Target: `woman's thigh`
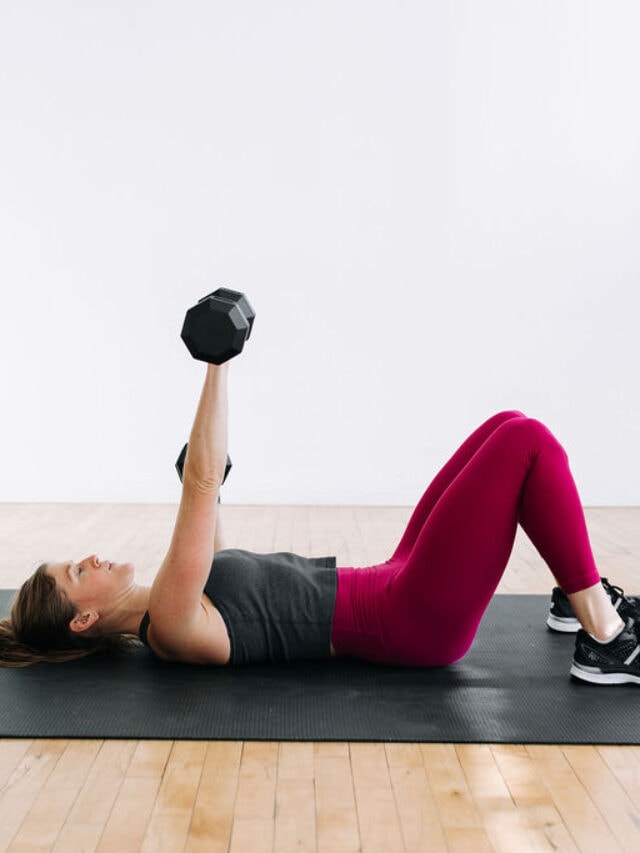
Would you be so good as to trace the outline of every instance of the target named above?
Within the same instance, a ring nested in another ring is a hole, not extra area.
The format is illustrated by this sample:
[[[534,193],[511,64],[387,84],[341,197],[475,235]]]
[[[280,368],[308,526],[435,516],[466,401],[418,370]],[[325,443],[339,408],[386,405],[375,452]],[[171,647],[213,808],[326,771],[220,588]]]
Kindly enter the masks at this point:
[[[388,605],[385,618],[385,643],[396,657],[414,665],[442,665],[453,662],[465,654],[474,638],[481,619],[509,560],[515,538],[524,483],[539,450],[554,437],[539,421],[521,418],[507,420],[494,431],[444,491],[430,513],[417,536],[412,550],[404,564],[398,566],[387,589]]]
[[[413,547],[427,519],[445,491],[497,428],[507,421],[527,418],[521,411],[509,410],[497,413],[485,421],[471,433],[442,467],[427,488],[415,508],[398,545],[390,561],[406,562]]]

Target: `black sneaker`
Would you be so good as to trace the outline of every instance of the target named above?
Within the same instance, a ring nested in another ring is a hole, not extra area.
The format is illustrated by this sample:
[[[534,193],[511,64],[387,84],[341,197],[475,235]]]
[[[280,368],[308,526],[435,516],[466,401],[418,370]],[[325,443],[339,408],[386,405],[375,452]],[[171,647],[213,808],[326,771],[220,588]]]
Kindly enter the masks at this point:
[[[640,623],[629,617],[625,626],[616,637],[606,643],[601,643],[580,628],[577,635],[573,662],[570,672],[571,676],[584,681],[597,684],[605,684],[640,683]]]
[[[565,633],[576,633],[580,628],[580,624],[567,597],[559,587],[555,587],[552,592],[552,597],[549,614],[546,623],[552,631]],[[626,596],[621,588],[610,584],[606,578],[602,578],[601,583],[624,622],[629,618],[640,619],[640,596]]]

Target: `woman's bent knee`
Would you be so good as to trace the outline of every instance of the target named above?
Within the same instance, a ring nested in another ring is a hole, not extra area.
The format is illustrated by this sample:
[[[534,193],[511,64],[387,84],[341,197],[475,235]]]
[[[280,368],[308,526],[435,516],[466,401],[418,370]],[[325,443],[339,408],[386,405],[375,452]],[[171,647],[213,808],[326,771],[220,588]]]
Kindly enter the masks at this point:
[[[520,419],[516,419],[504,424],[503,429],[522,440],[529,445],[530,449],[541,450],[544,448],[551,448],[562,451],[566,456],[566,452],[560,442],[547,425],[535,418],[524,417]]]

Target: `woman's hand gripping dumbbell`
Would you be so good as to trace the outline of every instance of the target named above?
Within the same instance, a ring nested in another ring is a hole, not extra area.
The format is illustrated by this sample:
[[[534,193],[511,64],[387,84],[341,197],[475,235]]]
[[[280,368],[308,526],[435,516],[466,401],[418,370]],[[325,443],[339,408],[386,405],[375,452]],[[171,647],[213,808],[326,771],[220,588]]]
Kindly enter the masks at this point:
[[[255,313],[245,294],[224,288],[220,288],[202,299],[187,312],[183,326],[181,336],[187,347],[194,358],[218,365],[223,363],[241,352],[251,333],[255,317]],[[181,483],[188,445],[185,444],[176,462],[175,466]],[[223,485],[232,467],[231,458],[227,456]]]

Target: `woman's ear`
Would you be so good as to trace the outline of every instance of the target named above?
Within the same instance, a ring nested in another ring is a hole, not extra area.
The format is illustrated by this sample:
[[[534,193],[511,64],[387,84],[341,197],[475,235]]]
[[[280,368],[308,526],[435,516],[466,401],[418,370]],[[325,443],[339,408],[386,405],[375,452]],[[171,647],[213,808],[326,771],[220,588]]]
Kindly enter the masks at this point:
[[[84,632],[91,628],[99,620],[99,614],[95,611],[84,611],[86,612],[76,614],[69,624],[70,630],[75,633],[79,633]]]

